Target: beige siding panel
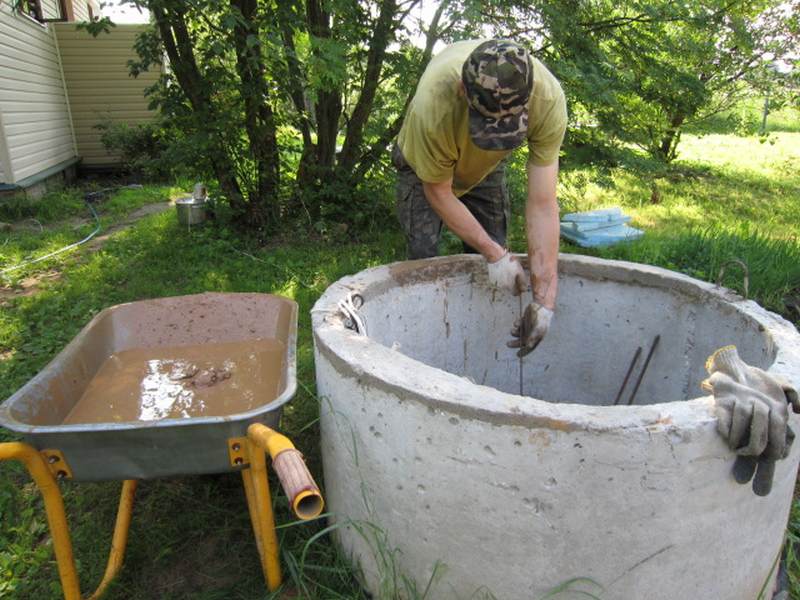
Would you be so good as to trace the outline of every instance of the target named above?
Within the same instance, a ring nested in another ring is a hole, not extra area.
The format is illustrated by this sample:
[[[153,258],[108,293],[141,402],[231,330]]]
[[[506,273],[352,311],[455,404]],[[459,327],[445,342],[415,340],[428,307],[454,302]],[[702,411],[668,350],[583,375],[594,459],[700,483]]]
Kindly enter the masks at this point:
[[[59,24],[56,29],[72,114],[73,124],[79,153],[87,166],[100,166],[118,163],[119,157],[108,155],[100,140],[102,133],[94,126],[110,122],[134,124],[152,121],[157,115],[147,108],[149,102],[144,96],[144,90],[158,80],[159,71],[142,74],[138,79],[128,76],[127,60],[137,59],[133,46],[136,36],[147,26],[141,25],[119,25],[106,34],[93,38],[83,31],[77,31],[73,24]]]
[[[15,68],[20,70],[24,69],[40,71],[44,70],[48,70],[53,63],[57,63],[58,59],[57,55],[45,56],[39,53],[33,55],[25,52],[23,43],[14,42],[16,47],[3,44],[3,38],[2,25],[0,22],[0,54],[3,58],[3,64],[7,65],[12,63]],[[2,13],[0,13],[0,20],[2,17]]]
[[[41,0],[42,12],[44,17],[48,19],[54,19],[62,17],[60,13],[60,8],[58,0]]]
[[[10,137],[27,133],[33,134],[43,131],[52,131],[54,127],[58,128],[69,127],[69,123],[68,119],[48,118],[44,118],[34,123],[27,122],[14,124],[10,124],[6,123],[5,128],[6,135]]]
[[[103,94],[107,97],[115,96],[120,97],[140,97],[144,102],[146,99],[143,95],[143,90],[154,82],[140,79],[128,79],[124,80],[106,79],[105,85],[97,81],[70,81],[68,89],[71,97],[75,96],[90,97],[94,95]]]
[[[69,114],[63,110],[64,105],[56,100],[46,102],[11,102],[4,104],[3,117],[6,123],[31,123],[46,119],[50,119],[57,115],[64,118],[69,122]],[[36,117],[31,117],[29,113],[36,113]]]
[[[50,97],[54,95],[63,94],[63,86],[57,86],[55,82],[44,80],[41,82],[29,82],[21,81],[9,78],[4,78],[0,74],[0,79],[4,79],[9,89],[0,90],[0,93],[21,95],[32,94],[38,94]],[[20,99],[8,96],[8,101],[15,101]],[[24,96],[21,101],[25,101]]]
[[[78,22],[87,21],[89,20],[89,17],[86,0],[67,0],[67,2],[72,2],[74,20]],[[95,14],[99,14],[97,11]]]
[[[5,143],[2,129],[2,125],[0,123],[0,183],[6,183],[3,167],[3,162],[2,156],[6,151]]]
[[[23,16],[8,13],[3,11],[8,16],[4,21],[4,26],[0,31],[0,44],[5,51],[17,52],[17,56],[28,57],[27,62],[47,66],[57,57],[54,44],[41,45],[43,37],[50,37],[52,33],[49,26],[43,26]],[[24,51],[32,45],[37,45],[37,51],[32,55]]]
[[[63,138],[67,138],[71,137],[71,133],[57,137],[53,136],[52,132],[49,128],[44,130],[32,132],[28,131],[18,134],[7,134],[6,137],[8,143],[17,145],[17,151],[19,156],[23,156],[27,147],[37,142],[45,142],[49,140],[52,144],[57,144],[63,141]],[[19,138],[24,136],[24,143],[17,143]]]
[[[8,2],[0,2],[0,107],[8,151],[11,173],[4,173],[6,183],[13,183],[43,171],[75,157],[75,145],[71,127],[66,93],[63,85],[55,38],[52,25],[43,26],[21,15],[14,13]],[[43,0],[43,9],[47,17],[55,18],[59,16],[58,0]]]
[[[39,69],[33,69],[15,68],[11,68],[6,65],[0,65],[0,77],[7,81],[11,82],[10,85],[18,87],[33,85],[38,86],[52,87],[55,85],[52,80],[46,73],[42,73]]]
[[[42,161],[54,159],[53,167],[54,166],[74,158],[74,148],[71,137],[68,143],[55,148],[49,145],[42,149],[32,153],[26,157],[24,161],[21,161],[19,166],[15,163],[14,167],[17,180],[36,175],[43,170],[38,166],[44,163]]]

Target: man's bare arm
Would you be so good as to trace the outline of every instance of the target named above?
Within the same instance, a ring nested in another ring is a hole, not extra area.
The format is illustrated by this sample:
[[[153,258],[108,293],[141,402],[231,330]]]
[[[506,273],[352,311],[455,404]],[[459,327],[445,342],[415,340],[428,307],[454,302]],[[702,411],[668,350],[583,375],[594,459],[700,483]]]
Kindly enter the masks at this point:
[[[528,183],[528,196],[526,204],[526,232],[531,278],[535,300],[547,308],[554,310],[557,293],[557,267],[559,243],[559,211],[556,193],[558,173],[558,160],[549,166],[538,166],[528,163],[527,167]]]
[[[460,200],[452,192],[452,179],[439,183],[423,183],[423,190],[431,206],[451,231],[467,244],[482,254],[488,262],[493,263],[500,259],[505,254],[506,250],[492,239],[478,221]]]

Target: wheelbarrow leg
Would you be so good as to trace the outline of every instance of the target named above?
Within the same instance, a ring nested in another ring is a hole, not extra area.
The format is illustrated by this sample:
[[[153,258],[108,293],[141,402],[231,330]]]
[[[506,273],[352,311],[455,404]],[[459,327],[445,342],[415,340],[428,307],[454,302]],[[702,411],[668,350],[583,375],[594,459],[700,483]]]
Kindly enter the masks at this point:
[[[119,571],[123,563],[127,544],[133,506],[134,495],[138,484],[138,480],[125,480],[123,483],[110,553],[104,575],[96,590],[87,600],[95,600],[100,599]]]
[[[263,573],[269,590],[274,591],[281,585],[282,577],[279,560],[278,543],[267,475],[265,450],[248,439],[247,444],[250,463],[250,468],[242,471],[246,496],[248,501],[248,505],[261,560]]]
[[[43,496],[48,523],[53,543],[59,575],[65,600],[81,600],[80,589],[62,496],[56,480],[47,465],[42,455],[32,446],[19,442],[0,443],[0,460],[17,460],[23,463]],[[97,589],[87,600],[96,600],[101,597],[122,566],[131,518],[134,494],[137,484],[137,480],[125,480],[123,485],[110,554],[104,576]]]
[[[261,531],[258,519],[258,512],[256,507],[255,492],[254,493],[252,474],[249,468],[241,471],[243,484],[250,518],[257,546],[259,557],[263,556],[263,546],[261,536]]]
[[[27,444],[19,442],[8,442],[0,444],[0,461],[7,460],[17,460],[23,463],[43,496],[48,523],[52,538],[59,575],[65,600],[80,600],[81,596],[66,516],[62,497],[55,478],[47,466],[44,459],[35,448]]]

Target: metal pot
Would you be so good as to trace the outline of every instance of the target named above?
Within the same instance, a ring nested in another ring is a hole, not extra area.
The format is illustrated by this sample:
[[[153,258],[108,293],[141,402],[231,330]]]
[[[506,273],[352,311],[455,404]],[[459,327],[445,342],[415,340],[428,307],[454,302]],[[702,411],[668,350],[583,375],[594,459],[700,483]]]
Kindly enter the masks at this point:
[[[176,200],[177,215],[179,224],[187,226],[195,225],[203,222],[206,218],[206,200],[191,197],[181,198]]]

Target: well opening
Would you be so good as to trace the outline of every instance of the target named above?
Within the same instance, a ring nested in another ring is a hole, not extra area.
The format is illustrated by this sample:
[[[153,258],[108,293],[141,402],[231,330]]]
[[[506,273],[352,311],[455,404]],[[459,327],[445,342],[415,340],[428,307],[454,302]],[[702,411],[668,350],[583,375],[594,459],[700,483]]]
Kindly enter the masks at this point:
[[[537,350],[524,359],[522,370],[522,394],[550,402],[592,405],[613,405],[637,351],[641,347],[620,403],[627,404],[656,336],[660,336],[633,403],[638,405],[687,400],[703,395],[698,385],[706,375],[704,366],[707,356],[721,346],[734,343],[747,363],[768,369],[776,355],[770,336],[757,321],[718,298],[667,279],[631,280],[629,271],[621,271],[617,279],[611,270],[593,274],[569,263],[560,273],[558,306],[551,330]],[[378,285],[365,293],[367,300],[361,310],[367,321],[370,338],[434,368],[466,378],[475,383],[513,394],[520,394],[520,363],[513,350],[506,347],[513,322],[520,314],[518,298],[489,289],[480,260],[463,259],[437,271],[425,268],[416,273],[398,270],[392,288]],[[530,293],[523,296],[523,306],[531,299]]]

